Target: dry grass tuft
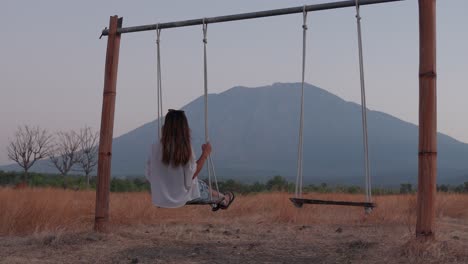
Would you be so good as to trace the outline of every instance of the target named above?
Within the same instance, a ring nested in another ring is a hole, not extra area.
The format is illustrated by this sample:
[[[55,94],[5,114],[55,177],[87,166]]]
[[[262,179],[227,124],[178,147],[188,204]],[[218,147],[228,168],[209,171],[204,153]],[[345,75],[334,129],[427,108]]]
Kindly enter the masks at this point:
[[[466,245],[457,242],[453,240],[441,239],[431,239],[425,240],[416,238],[413,236],[407,240],[407,241],[402,247],[401,255],[412,263],[426,263],[429,261],[435,261],[439,263],[458,263],[460,259],[466,258]]]
[[[299,209],[295,208],[289,201],[290,195],[285,193],[270,193],[242,196],[238,196],[235,202],[229,210],[212,213],[209,207],[192,206],[176,209],[167,209],[157,208],[152,205],[148,193],[111,193],[110,220],[114,227],[122,226],[137,225],[181,223],[222,223],[227,220],[239,224],[266,224],[289,223],[301,225],[313,224],[346,225],[360,225],[367,223],[389,225],[404,225],[408,227],[408,231],[412,234],[415,220],[416,197],[412,195],[395,195],[374,197],[378,206],[370,216],[365,216],[363,208],[358,208],[312,205]],[[41,188],[14,190],[10,188],[0,188],[0,235],[22,235],[34,233],[49,232],[59,233],[71,231],[75,232],[88,231],[93,227],[95,193],[91,191],[76,191],[46,188]],[[468,196],[455,194],[438,194],[437,217],[468,218]],[[347,194],[309,194],[305,196],[320,199],[349,200],[364,200],[364,196]]]
[[[56,189],[34,189],[28,188],[16,190],[9,188],[2,188],[0,191],[0,210],[2,213],[0,216],[0,234],[20,234],[37,233],[45,231],[52,231],[56,232],[78,230],[91,225],[93,220],[94,196],[93,192],[78,192]]]

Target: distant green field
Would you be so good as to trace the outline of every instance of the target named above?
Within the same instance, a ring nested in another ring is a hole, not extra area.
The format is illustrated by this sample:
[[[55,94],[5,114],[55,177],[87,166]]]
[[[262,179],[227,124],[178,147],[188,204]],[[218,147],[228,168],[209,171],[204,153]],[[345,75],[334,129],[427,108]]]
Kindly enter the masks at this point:
[[[220,190],[228,190],[243,194],[264,192],[279,191],[294,192],[295,184],[288,181],[283,177],[278,175],[270,178],[264,182],[244,183],[236,180],[230,179],[219,181],[219,186]],[[49,187],[75,189],[96,189],[96,177],[91,177],[89,187],[87,186],[85,177],[80,175],[71,175],[64,177],[58,174],[29,173],[28,181],[28,185],[32,187]],[[133,177],[116,178],[112,178],[110,188],[111,192],[136,192],[149,191],[150,187],[145,178],[131,176]],[[341,193],[358,194],[363,193],[363,189],[359,186],[351,185],[331,185],[326,183],[322,183],[317,185],[311,184],[304,186],[304,192],[327,193]],[[414,193],[417,187],[409,183],[402,183],[399,188],[373,188],[373,193],[377,195]],[[22,174],[18,172],[5,172],[0,170],[0,186],[14,186],[22,182]],[[468,181],[458,185],[448,185],[444,184],[436,186],[439,192],[462,193],[468,193]],[[65,179],[66,185],[64,184]]]

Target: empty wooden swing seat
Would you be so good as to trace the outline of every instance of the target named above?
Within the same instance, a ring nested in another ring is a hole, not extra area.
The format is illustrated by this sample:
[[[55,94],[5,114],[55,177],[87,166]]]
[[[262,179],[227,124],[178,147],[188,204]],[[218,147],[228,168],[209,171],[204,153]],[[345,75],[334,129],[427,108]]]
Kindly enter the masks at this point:
[[[360,82],[361,88],[361,109],[362,121],[365,173],[365,186],[366,202],[339,201],[327,200],[308,199],[298,198],[302,196],[303,182],[303,147],[304,107],[304,88],[306,57],[306,51],[307,13],[304,7],[303,12],[303,38],[302,61],[302,91],[300,101],[300,115],[299,134],[298,153],[295,197],[289,198],[296,208],[302,208],[304,204],[334,205],[347,206],[364,207],[367,214],[368,212],[369,214],[376,205],[371,202],[371,195],[372,191],[371,184],[371,178],[369,166],[368,142],[367,111],[365,93],[364,68],[363,57],[362,38],[361,34],[360,11],[359,0],[356,0],[356,16],[358,39],[359,61]]]
[[[367,202],[361,202],[343,201],[323,200],[312,199],[294,198],[290,198],[291,202],[297,207],[300,208],[305,204],[309,204],[330,205],[352,206],[368,208],[375,208],[376,204],[375,203]]]

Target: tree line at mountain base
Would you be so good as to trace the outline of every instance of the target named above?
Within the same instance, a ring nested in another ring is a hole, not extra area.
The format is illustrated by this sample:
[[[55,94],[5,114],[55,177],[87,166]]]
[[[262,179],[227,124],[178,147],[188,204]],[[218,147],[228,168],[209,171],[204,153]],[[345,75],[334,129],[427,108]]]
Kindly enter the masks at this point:
[[[255,182],[251,184],[245,183],[231,179],[218,181],[219,188],[222,192],[227,190],[242,194],[277,191],[294,192],[295,184],[287,181],[284,177],[278,175],[271,177],[267,182]],[[26,184],[31,187],[42,187],[65,188],[76,190],[96,189],[96,176],[90,178],[89,189],[87,186],[87,180],[85,176],[77,175],[71,175],[64,177],[57,174],[33,173],[29,173],[29,179]],[[112,178],[110,185],[110,192],[149,192],[150,188],[149,184],[144,177],[128,177],[124,178]],[[342,193],[357,194],[364,193],[363,188],[359,186],[335,185],[329,185],[325,183],[319,184],[311,184],[304,186],[303,191],[305,193],[311,192],[324,193]],[[376,195],[405,194],[415,193],[418,188],[409,183],[402,183],[399,188],[373,188],[372,192]],[[19,186],[23,181],[22,173],[14,172],[5,172],[0,170],[0,187],[12,186],[11,187]],[[445,184],[437,185],[437,192],[464,193],[468,193],[468,181],[462,184],[456,185],[449,185]]]

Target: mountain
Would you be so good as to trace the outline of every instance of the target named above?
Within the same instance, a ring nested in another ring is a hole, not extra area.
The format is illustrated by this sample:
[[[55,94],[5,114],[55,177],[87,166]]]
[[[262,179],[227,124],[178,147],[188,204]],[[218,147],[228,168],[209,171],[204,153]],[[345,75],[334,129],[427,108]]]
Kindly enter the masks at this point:
[[[296,172],[299,111],[300,83],[276,83],[272,85],[257,88],[235,87],[221,94],[209,94],[209,134],[214,150],[213,154],[217,172],[221,177],[236,178],[248,181],[260,180],[278,174],[293,178]],[[304,155],[304,177],[307,182],[352,183],[359,184],[363,182],[363,157],[361,115],[361,106],[344,100],[320,88],[307,84],[305,88]],[[369,146],[372,176],[375,184],[398,184],[405,181],[415,182],[417,178],[418,127],[381,112],[368,110]],[[149,144],[156,139],[156,122],[150,122],[114,140],[113,165],[114,174],[142,174],[145,159]],[[439,164],[439,180],[458,183],[463,179],[468,180],[468,145],[440,133],[438,137]],[[192,137],[194,148],[198,153],[204,137],[204,119],[203,96],[184,106],[192,131]]]
[[[213,146],[213,156],[217,174],[221,178],[234,178],[250,182],[261,180],[279,174],[294,180],[296,167],[299,115],[300,83],[275,83],[274,85],[255,88],[235,87],[222,93],[209,95],[209,130],[210,140]],[[361,106],[355,103],[348,102],[320,88],[307,84],[305,88],[304,127],[304,179],[306,183],[362,184],[364,180],[361,117]],[[383,185],[397,185],[403,182],[417,182],[418,126],[381,112],[368,110],[369,151],[372,177],[374,186]],[[157,139],[156,120],[142,126],[126,134],[114,139],[112,169],[114,176],[133,175],[142,175],[149,144]],[[443,134],[438,133],[438,182],[457,184],[468,180],[468,145]],[[202,96],[183,107],[186,112],[192,132],[192,142],[198,155],[204,138],[204,103]]]

